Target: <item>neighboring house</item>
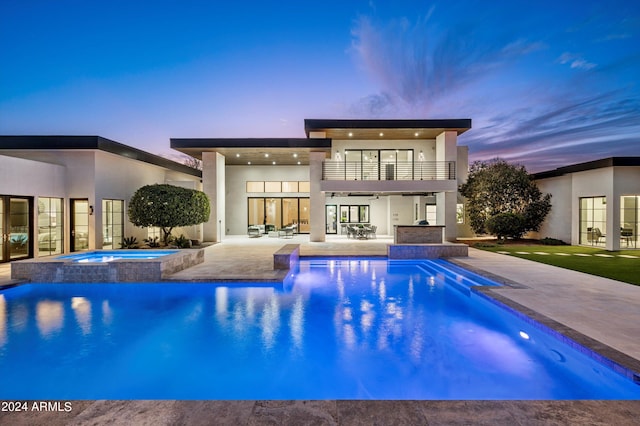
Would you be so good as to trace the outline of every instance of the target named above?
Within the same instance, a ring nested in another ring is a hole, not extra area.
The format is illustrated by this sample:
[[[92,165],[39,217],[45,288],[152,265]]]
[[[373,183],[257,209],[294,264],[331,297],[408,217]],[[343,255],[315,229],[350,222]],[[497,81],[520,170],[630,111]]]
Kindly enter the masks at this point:
[[[542,192],[552,194],[552,209],[537,236],[557,238],[575,245],[584,245],[605,248],[612,251],[623,249],[638,248],[638,235],[640,219],[640,157],[612,157],[599,160],[562,167],[554,170],[533,174],[532,176]]]
[[[80,250],[108,248],[120,248],[123,236],[136,236],[139,241],[148,236],[148,230],[134,227],[128,220],[126,210],[128,201],[138,188],[148,184],[167,183],[201,190],[201,172],[161,157],[97,136],[0,136],[0,263],[30,257],[38,257]],[[202,239],[201,226],[187,229],[192,239]]]
[[[204,227],[204,240],[217,242],[225,235],[247,234],[249,227],[264,230],[295,226],[300,233],[308,233],[311,241],[325,241],[325,235],[344,233],[346,224],[369,224],[376,227],[377,234],[393,235],[393,225],[408,225],[425,218],[432,225],[444,225],[446,240],[452,240],[469,229],[464,224],[463,204],[458,192],[458,185],[466,180],[468,170],[467,147],[457,146],[457,136],[471,128],[471,119],[418,120],[326,120],[306,119],[305,124],[306,139],[193,139],[171,138],[171,148],[203,160],[203,189],[212,201],[211,219]]]

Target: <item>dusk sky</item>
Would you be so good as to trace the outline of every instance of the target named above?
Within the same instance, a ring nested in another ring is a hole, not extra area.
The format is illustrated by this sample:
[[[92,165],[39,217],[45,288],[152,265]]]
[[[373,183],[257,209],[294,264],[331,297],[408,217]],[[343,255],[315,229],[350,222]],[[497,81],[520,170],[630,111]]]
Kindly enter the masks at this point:
[[[469,146],[471,161],[499,157],[526,165],[530,172],[612,156],[640,156],[640,1],[521,1],[255,1],[238,2],[158,0],[151,2],[113,1],[66,1],[0,0],[0,135],[49,134],[98,135],[157,154],[170,155],[170,137],[304,137],[304,118],[472,118],[474,127],[458,139],[460,144]]]

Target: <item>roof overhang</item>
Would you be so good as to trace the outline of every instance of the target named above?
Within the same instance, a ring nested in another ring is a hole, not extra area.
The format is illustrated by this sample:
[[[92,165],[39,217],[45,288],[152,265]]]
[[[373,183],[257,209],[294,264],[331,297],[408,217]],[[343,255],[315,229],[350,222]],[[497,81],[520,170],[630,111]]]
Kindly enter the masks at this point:
[[[640,166],[640,157],[610,157],[602,159],[561,167],[553,170],[545,171],[532,174],[531,177],[535,180],[557,177],[573,173],[610,167],[625,167]]]
[[[4,150],[24,151],[31,150],[99,150],[135,160],[151,164],[179,172],[201,177],[202,172],[178,162],[105,138],[98,136],[68,135],[22,135],[18,136],[0,136],[0,153]]]
[[[217,152],[225,156],[225,164],[230,165],[271,165],[275,164],[280,165],[309,165],[309,152],[322,152],[330,156],[331,146],[331,140],[326,138],[318,139],[294,138],[257,138],[240,139],[198,138],[171,138],[170,147],[195,158],[202,159],[202,152]]]
[[[384,138],[385,140],[412,139],[418,138],[423,139],[434,139],[445,131],[454,131],[459,135],[471,128],[471,119],[440,119],[406,120],[402,119],[392,120],[339,119],[305,119],[305,132],[308,137],[314,132],[322,132],[326,138],[337,139],[359,139],[374,140]]]

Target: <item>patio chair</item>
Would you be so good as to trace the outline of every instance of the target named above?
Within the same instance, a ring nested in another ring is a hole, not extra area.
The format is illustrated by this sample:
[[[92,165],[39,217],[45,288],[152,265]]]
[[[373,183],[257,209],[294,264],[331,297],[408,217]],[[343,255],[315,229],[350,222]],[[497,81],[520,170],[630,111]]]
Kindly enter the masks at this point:
[[[366,236],[367,239],[372,238],[377,238],[376,234],[377,228],[377,226],[376,225],[372,225],[367,231]]]
[[[633,236],[633,229],[631,228],[621,228],[621,239],[625,241],[627,247],[628,247],[632,240]]]
[[[593,228],[587,228],[587,241],[590,243],[600,244],[600,239],[604,237],[602,233],[599,228],[595,227]]]

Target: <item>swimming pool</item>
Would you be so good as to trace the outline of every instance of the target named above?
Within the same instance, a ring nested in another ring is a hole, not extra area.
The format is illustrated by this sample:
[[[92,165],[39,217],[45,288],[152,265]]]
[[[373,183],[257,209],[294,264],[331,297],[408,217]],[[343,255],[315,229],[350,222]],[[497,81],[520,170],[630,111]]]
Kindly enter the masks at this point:
[[[58,256],[57,259],[70,260],[80,263],[101,263],[110,262],[116,260],[130,260],[153,259],[177,253],[180,251],[178,250],[101,250],[97,251],[82,252],[66,255]]]
[[[263,285],[227,286],[208,284],[29,284],[0,292],[0,398],[9,399],[639,399],[639,386],[469,290],[475,283],[473,276],[446,269],[446,261],[324,260],[302,260],[286,289]]]

